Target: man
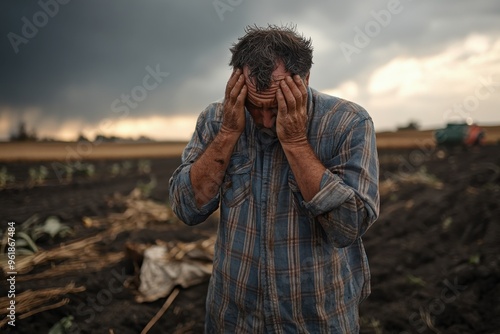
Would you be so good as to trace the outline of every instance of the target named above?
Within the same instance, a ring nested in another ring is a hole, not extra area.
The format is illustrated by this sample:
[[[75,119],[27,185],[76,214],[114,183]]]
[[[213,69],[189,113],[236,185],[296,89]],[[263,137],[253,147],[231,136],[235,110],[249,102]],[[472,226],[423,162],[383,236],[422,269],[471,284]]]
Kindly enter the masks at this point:
[[[312,62],[312,42],[297,34],[293,28],[269,26],[265,28],[248,27],[245,35],[231,48],[233,72],[227,84],[223,101],[210,104],[199,117],[193,137],[183,152],[181,165],[174,173],[170,181],[170,197],[172,208],[181,220],[190,225],[201,223],[220,206],[220,221],[215,249],[214,265],[207,298],[206,333],[357,333],[359,329],[358,305],[370,293],[368,264],[361,237],[378,216],[378,161],[372,120],[363,108],[351,102],[323,94],[309,87],[309,75]]]

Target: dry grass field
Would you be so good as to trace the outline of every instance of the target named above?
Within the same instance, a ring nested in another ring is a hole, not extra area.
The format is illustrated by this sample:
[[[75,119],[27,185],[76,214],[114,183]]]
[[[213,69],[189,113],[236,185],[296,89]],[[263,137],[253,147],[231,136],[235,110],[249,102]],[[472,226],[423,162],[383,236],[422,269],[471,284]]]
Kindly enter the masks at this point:
[[[71,162],[84,160],[135,158],[163,158],[180,156],[180,155],[187,142],[178,142],[174,143],[166,142],[138,143],[104,143],[82,142],[77,143],[67,142],[11,142],[7,143],[0,143],[0,161],[60,161]],[[401,131],[377,133],[377,144],[380,149],[396,149],[427,148],[434,147],[435,143],[432,130],[418,131],[405,130]],[[486,134],[486,144],[495,144],[500,142],[500,126],[484,127]]]
[[[54,161],[73,162],[83,160],[117,159],[128,158],[157,158],[176,157],[180,156],[186,144],[185,142],[174,143],[164,142],[140,143],[102,143],[98,144],[91,142],[7,142],[5,143],[0,143],[0,161]]]

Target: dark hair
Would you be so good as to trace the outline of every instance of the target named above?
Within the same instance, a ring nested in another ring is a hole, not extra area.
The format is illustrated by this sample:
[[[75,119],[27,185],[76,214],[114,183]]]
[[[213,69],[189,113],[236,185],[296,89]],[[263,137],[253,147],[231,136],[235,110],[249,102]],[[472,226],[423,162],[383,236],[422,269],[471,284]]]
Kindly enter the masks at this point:
[[[285,69],[293,75],[297,74],[304,78],[309,72],[312,65],[312,55],[313,49],[311,43],[311,38],[307,39],[297,33],[294,26],[280,26],[270,25],[266,28],[258,27],[255,25],[246,27],[244,36],[240,38],[230,49],[232,56],[229,64],[236,68],[249,67],[250,75],[256,82],[257,91],[262,91],[269,88],[272,73],[278,65],[279,60],[283,62]]]

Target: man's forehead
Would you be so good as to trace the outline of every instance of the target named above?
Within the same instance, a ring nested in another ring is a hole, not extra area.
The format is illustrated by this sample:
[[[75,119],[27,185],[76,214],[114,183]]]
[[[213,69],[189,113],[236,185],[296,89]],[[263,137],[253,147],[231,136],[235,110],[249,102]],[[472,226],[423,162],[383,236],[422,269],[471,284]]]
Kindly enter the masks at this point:
[[[284,80],[287,75],[291,75],[290,73],[285,70],[284,65],[280,63],[277,67],[272,73],[270,79],[271,83],[276,84],[280,82],[278,81]],[[253,84],[255,84],[255,78],[250,77],[250,71],[248,66],[243,67],[243,72],[246,78]]]
[[[278,83],[282,80],[284,80],[286,76],[286,74],[282,74],[284,75],[272,75],[271,80],[271,82]]]

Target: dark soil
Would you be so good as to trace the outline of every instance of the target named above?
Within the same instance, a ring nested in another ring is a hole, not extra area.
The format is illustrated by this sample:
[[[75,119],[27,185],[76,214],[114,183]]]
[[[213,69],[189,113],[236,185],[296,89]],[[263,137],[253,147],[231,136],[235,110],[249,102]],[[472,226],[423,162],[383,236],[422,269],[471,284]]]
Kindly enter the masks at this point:
[[[362,333],[500,333],[500,262],[500,147],[492,146],[465,151],[437,152],[433,150],[417,150],[402,152],[396,155],[381,151],[381,183],[401,172],[417,172],[434,176],[427,184],[407,182],[400,182],[396,191],[388,192],[381,199],[381,216],[363,238],[370,262],[372,277],[372,294],[362,305],[360,312],[363,322]],[[419,156],[425,160],[414,159]],[[437,181],[443,184],[432,184]]]
[[[500,147],[492,146],[466,151],[440,153],[433,149],[424,148],[401,151],[380,151],[382,193],[380,218],[366,234],[364,240],[372,271],[372,294],[361,306],[362,333],[500,333],[500,262]],[[179,163],[179,159],[151,159],[151,172],[140,175],[136,168],[138,160],[127,161],[128,168],[120,173],[109,174],[112,166],[124,161],[93,161],[97,172],[91,177],[81,173],[68,180],[58,178],[50,163],[45,163],[49,172],[43,183],[36,185],[27,181],[30,168],[38,167],[44,163],[12,163],[0,165],[16,176],[16,180],[0,191],[0,227],[5,230],[9,221],[15,221],[17,228],[35,214],[41,221],[54,214],[76,231],[71,237],[41,239],[39,246],[47,250],[61,243],[97,234],[98,229],[83,228],[82,217],[105,217],[114,212],[123,212],[125,208],[110,201],[114,193],[126,195],[140,183],[147,183],[154,174],[157,184],[149,196],[159,203],[167,203],[169,177]],[[98,272],[79,271],[60,277],[16,282],[16,294],[29,290],[65,286],[72,281],[78,286],[86,286],[86,291],[67,295],[70,301],[67,305],[22,319],[16,319],[16,328],[6,325],[1,330],[7,333],[46,333],[58,321],[70,315],[74,317],[71,333],[140,333],[165,302],[165,298],[149,303],[137,303],[134,299],[136,285],[127,283],[137,276],[133,261],[127,259]],[[182,290],[172,304],[148,333],[202,333],[203,327],[207,282]],[[153,243],[157,240],[195,241],[216,230],[216,222],[212,220],[196,227],[189,227],[170,219],[162,230],[139,229],[120,233],[111,242],[100,244],[103,252],[125,251],[126,243]],[[7,297],[6,284],[0,285],[0,297]],[[29,274],[43,271],[43,267],[37,267]]]

